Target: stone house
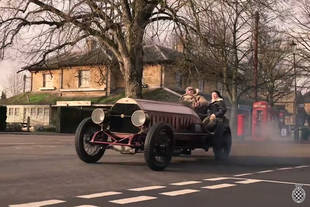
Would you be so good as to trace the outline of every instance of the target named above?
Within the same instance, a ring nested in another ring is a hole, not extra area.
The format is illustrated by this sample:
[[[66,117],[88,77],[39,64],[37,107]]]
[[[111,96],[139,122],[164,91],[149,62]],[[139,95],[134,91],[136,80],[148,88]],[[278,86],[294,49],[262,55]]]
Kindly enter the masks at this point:
[[[85,53],[72,53],[51,58],[42,64],[24,67],[23,70],[28,70],[31,74],[31,92],[47,92],[59,94],[61,96],[99,96],[108,95],[116,89],[124,87],[124,80],[118,68],[113,69],[107,66],[109,55],[100,48],[90,46]],[[175,89],[184,89],[188,84],[198,88],[204,92],[208,92],[216,88],[216,83],[209,80],[200,78],[204,76],[188,78],[183,77],[176,63],[182,59],[182,53],[175,50],[157,45],[144,45],[144,56],[143,83],[151,88],[164,87]]]

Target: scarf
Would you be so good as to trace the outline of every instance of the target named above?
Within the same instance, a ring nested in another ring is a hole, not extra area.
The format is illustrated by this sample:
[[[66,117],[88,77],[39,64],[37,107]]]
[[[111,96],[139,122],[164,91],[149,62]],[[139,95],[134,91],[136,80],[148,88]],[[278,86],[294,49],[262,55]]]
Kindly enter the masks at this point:
[[[218,101],[223,101],[223,99],[218,97],[217,99],[213,99],[212,98],[211,103]]]

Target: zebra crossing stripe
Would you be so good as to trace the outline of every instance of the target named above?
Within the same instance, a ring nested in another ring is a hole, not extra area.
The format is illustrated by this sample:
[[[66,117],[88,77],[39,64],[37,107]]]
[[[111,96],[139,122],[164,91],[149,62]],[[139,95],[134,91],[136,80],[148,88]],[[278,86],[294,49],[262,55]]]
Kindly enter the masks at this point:
[[[147,196],[136,196],[138,197],[133,197],[121,199],[109,201],[109,202],[117,204],[126,204],[139,202],[144,201],[150,200],[157,199],[157,197]]]
[[[92,194],[86,195],[84,195],[76,196],[80,198],[90,199],[94,198],[103,197],[109,196],[123,194],[120,192],[116,192],[112,191],[110,192],[105,192]]]
[[[159,189],[166,188],[166,186],[149,186],[147,187],[143,187],[130,189],[127,190],[133,191],[137,191],[138,192],[143,191],[154,190]]]
[[[272,172],[275,170],[265,170],[263,171],[256,172],[259,174]]]
[[[167,192],[161,193],[160,194],[168,196],[174,196],[183,195],[191,193],[199,192],[199,190],[191,189],[183,189],[185,190],[180,190]]]
[[[245,174],[241,174],[233,175],[236,177],[241,177],[251,175],[254,173],[243,173]]]
[[[19,204],[9,205],[9,207],[40,207],[49,205],[58,204],[66,202],[67,201],[59,200],[48,200],[44,201],[34,202],[29,203]]]
[[[209,178],[203,180],[210,181],[219,181],[229,179],[226,177],[218,177],[214,178]]]
[[[201,183],[201,181],[183,181],[185,182],[172,183],[169,185],[181,186],[185,185],[196,184]]]
[[[213,185],[209,186],[202,187],[202,188],[207,189],[213,189],[211,190],[215,189],[218,189],[230,187],[237,186],[234,184],[228,184],[224,183],[224,184]]]
[[[247,180],[239,181],[235,182],[235,183],[242,184],[250,184],[260,182],[262,182],[262,180],[252,179],[245,179]]]

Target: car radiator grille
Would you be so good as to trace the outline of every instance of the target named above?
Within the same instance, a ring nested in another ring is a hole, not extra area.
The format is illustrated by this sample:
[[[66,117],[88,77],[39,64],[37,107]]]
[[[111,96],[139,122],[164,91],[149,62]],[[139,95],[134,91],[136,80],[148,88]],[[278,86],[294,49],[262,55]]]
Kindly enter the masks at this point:
[[[131,119],[131,115],[132,115],[134,111],[139,110],[139,109],[138,105],[134,104],[115,104],[112,109],[111,111],[110,118],[110,129],[112,132],[127,133],[137,133],[139,132],[139,128],[136,127],[132,124]]]

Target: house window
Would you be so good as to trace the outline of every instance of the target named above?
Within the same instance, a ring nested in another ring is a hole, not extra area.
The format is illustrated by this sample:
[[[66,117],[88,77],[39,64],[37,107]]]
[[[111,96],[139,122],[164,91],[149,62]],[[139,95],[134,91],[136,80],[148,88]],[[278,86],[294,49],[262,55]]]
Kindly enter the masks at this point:
[[[30,113],[29,112],[29,108],[24,108],[24,113],[25,115],[29,115]]]
[[[38,116],[42,116],[43,114],[43,108],[38,108]]]
[[[43,88],[52,88],[53,86],[53,76],[50,74],[43,74]]]
[[[13,114],[14,109],[13,108],[9,108],[9,116],[12,116]]]
[[[19,115],[19,108],[15,108],[15,110],[14,115],[17,116]]]
[[[31,108],[31,116],[35,116],[36,114],[36,109],[35,108]]]
[[[88,70],[82,70],[80,71],[79,72],[79,87],[89,87],[90,77],[90,71]]]

